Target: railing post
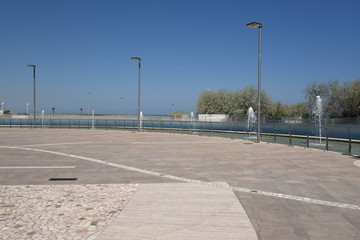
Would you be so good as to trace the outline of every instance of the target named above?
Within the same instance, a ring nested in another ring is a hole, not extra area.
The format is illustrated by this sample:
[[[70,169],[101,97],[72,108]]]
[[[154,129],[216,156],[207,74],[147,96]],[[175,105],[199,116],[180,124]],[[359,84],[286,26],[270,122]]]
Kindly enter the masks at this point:
[[[329,128],[325,127],[326,141],[326,151],[330,150],[329,149],[328,136],[328,129]]]
[[[292,126],[288,125],[289,137],[289,145],[292,146],[292,140],[291,127]]]
[[[309,129],[307,125],[306,129],[307,137],[307,142],[306,145],[308,149],[309,147]]]
[[[273,125],[274,141],[275,144],[276,142],[276,134],[275,125]]]
[[[351,155],[352,148],[351,133],[350,129],[348,129],[349,141],[349,143],[348,154]]]
[[[248,128],[247,126],[247,132],[248,140],[250,137],[249,126]]]

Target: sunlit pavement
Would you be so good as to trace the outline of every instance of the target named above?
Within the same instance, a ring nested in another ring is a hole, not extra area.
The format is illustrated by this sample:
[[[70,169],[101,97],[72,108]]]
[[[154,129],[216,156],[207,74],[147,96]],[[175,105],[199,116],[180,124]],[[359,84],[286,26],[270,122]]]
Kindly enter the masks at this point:
[[[360,168],[353,163],[360,159],[335,153],[263,143],[259,144],[242,140],[174,134],[95,130],[15,129],[1,128],[0,133],[0,185],[43,185],[116,184],[177,183],[182,182],[209,186],[215,189],[224,188],[219,182],[228,183],[226,189],[234,192],[245,210],[259,239],[360,239]],[[49,181],[50,178],[63,179],[62,181]],[[0,225],[7,221],[2,215]]]

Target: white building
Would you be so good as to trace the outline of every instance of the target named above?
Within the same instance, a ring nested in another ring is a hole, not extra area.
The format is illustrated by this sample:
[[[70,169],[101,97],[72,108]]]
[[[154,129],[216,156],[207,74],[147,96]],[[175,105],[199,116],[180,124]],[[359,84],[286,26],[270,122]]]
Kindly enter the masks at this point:
[[[227,122],[229,118],[229,115],[225,114],[198,114],[198,119],[199,121],[212,122]]]

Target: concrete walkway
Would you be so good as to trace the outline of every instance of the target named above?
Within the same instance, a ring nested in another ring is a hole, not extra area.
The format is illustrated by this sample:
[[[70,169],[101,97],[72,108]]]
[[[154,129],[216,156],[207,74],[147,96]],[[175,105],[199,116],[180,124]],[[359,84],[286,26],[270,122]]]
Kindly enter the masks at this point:
[[[228,189],[215,188],[204,184],[174,183],[164,183],[160,184],[142,184],[128,204],[111,225],[95,239],[102,240],[122,240],[161,239],[184,240],[189,239],[193,240],[200,239],[213,240],[211,239],[243,240],[258,239],[250,221],[242,206],[233,192]]]

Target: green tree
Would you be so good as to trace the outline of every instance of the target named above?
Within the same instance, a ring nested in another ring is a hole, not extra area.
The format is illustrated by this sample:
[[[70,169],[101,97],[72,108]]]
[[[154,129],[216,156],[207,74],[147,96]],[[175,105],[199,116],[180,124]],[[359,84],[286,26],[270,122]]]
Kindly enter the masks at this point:
[[[356,80],[358,81],[351,82],[346,84],[344,88],[344,92],[343,103],[345,107],[343,114],[344,117],[355,117],[360,115],[360,80]]]
[[[331,81],[327,83],[319,83],[315,82],[307,86],[308,87],[304,90],[306,99],[307,99],[306,105],[307,111],[311,114],[314,107],[315,103],[316,96],[320,96],[322,100],[323,106],[324,116],[328,116],[333,118],[344,117],[357,117],[360,113],[360,80],[352,82],[348,82],[342,83],[338,81]]]
[[[203,92],[202,92],[197,102],[197,112],[201,114],[215,114],[220,112],[218,112],[219,108],[219,101],[218,97],[216,93],[212,91],[205,91]]]
[[[273,116],[276,117],[284,117],[292,115],[290,113],[290,109],[289,109],[290,107],[286,105],[281,103],[282,102],[279,102],[275,103],[273,107],[274,109]]]
[[[237,116],[245,116],[249,107],[254,107],[252,108],[257,109],[257,89],[254,87],[246,87],[246,88],[233,92],[223,89],[221,89],[215,92],[211,91],[206,91],[201,94],[197,102],[197,112],[200,114],[228,114],[232,117]],[[272,103],[270,97],[263,90],[261,94],[261,98],[262,115],[268,115],[272,113]]]
[[[289,106],[289,116],[294,117],[307,117],[306,104],[304,103],[297,103],[299,104],[294,104]]]

